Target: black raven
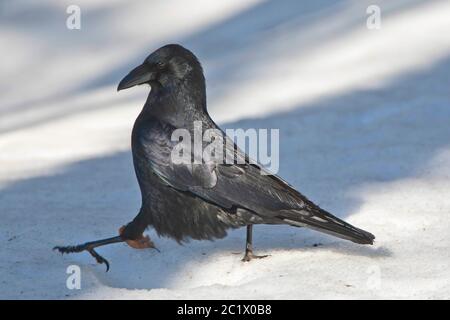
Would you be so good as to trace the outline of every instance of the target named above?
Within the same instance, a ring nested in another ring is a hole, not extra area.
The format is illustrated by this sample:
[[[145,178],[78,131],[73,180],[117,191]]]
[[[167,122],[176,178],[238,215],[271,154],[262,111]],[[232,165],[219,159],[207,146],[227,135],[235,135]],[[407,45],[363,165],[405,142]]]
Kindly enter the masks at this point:
[[[224,135],[223,141],[223,157],[231,155],[234,161],[195,162],[196,154],[188,154],[188,162],[173,162],[173,151],[179,141],[173,141],[172,135],[176,129],[183,129],[194,135],[194,123],[200,123],[203,130],[210,129],[220,130],[207,113],[205,81],[201,64],[193,53],[179,45],[171,44],[162,47],[148,56],[142,64],[131,71],[119,84],[118,91],[142,84],[149,84],[151,89],[146,102],[135,122],[132,133],[132,150],[134,166],[142,197],[141,209],[133,220],[119,230],[119,236],[74,246],[54,248],[63,253],[87,251],[96,258],[98,263],[110,264],[93,249],[107,244],[126,241],[133,248],[155,248],[148,236],[144,237],[142,232],[151,225],[159,235],[171,237],[179,242],[190,239],[216,239],[225,237],[227,229],[247,226],[247,237],[244,261],[260,257],[253,254],[252,241],[252,225],[257,224],[286,224],[298,227],[305,227],[362,244],[373,244],[374,236],[370,233],[350,225],[317,206],[276,175],[266,174],[263,168],[253,161]]]

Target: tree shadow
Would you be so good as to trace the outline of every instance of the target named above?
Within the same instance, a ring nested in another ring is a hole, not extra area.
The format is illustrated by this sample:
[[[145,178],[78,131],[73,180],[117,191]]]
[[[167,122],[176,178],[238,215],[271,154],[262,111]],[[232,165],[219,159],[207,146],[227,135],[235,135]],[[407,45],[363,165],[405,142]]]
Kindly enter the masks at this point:
[[[127,74],[135,65],[142,62],[146,55],[164,44],[176,42],[186,46],[196,53],[205,66],[210,91],[209,96],[217,99],[230,93],[233,88],[227,84],[238,81],[244,70],[256,66],[251,56],[255,52],[270,52],[273,42],[282,36],[295,39],[296,48],[314,48],[316,44],[324,43],[346,33],[353,28],[362,24],[367,17],[363,14],[349,14],[346,10],[348,6],[346,1],[342,0],[332,2],[325,0],[306,2],[287,0],[282,2],[270,0],[257,3],[228,18],[219,21],[205,28],[183,37],[163,40],[159,43],[151,43],[145,52],[138,52],[100,72],[91,74],[85,81],[78,83],[71,83],[57,91],[52,92],[50,87],[44,96],[30,99],[26,97],[19,101],[3,105],[0,111],[1,116],[5,118],[11,115],[29,110],[44,109],[50,105],[57,105],[64,101],[70,101],[84,94],[91,94],[95,91],[110,86],[115,87],[123,76]],[[100,46],[108,46],[117,41],[116,37],[106,37],[111,16],[122,9],[123,3],[115,3],[106,7],[83,8],[83,29],[79,32],[72,32],[68,37],[68,30],[63,27],[66,16],[61,12],[61,8],[46,4],[42,6],[20,6],[17,12],[9,13],[7,9],[2,16],[2,23],[6,26],[27,34],[33,34],[33,38],[46,43],[48,49],[42,53],[37,52],[33,57],[37,61],[41,60],[39,55],[56,50],[66,53],[68,66],[72,55],[79,55],[79,48],[89,48],[93,52]],[[4,122],[0,128],[0,133],[6,133],[41,124],[97,108],[103,108],[105,104],[92,105],[80,103],[60,110],[56,109],[31,117],[23,117],[23,121],[12,124]],[[420,4],[420,0],[401,0],[394,3],[384,3],[384,17]],[[0,87],[4,91],[17,91],[17,84],[13,82],[3,82]],[[320,31],[320,26],[324,26],[324,21],[337,21],[333,28]],[[361,3],[361,12],[365,12],[366,3]],[[46,21],[51,23],[42,23],[36,28],[36,22]],[[276,31],[283,27],[283,33]],[[93,54],[92,59],[99,59]],[[55,25],[62,28],[55,29]]]

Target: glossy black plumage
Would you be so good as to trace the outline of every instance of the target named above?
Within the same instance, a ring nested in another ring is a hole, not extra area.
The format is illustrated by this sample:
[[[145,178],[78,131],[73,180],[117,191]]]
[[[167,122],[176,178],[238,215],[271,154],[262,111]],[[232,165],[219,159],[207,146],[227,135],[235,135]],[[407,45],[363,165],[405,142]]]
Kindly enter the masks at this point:
[[[354,227],[321,209],[277,176],[271,175],[261,175],[259,167],[248,162],[247,156],[238,149],[228,147],[227,151],[242,159],[247,159],[246,164],[217,164],[212,167],[204,164],[193,170],[184,164],[172,164],[171,153],[177,142],[171,141],[171,133],[178,128],[184,128],[190,131],[193,137],[193,121],[202,121],[203,131],[210,128],[219,129],[207,114],[205,83],[201,66],[195,56],[188,50],[178,45],[169,45],[159,49],[147,58],[145,64],[162,63],[166,69],[160,70],[148,81],[152,88],[144,107],[134,125],[132,136],[132,149],[135,168],[142,194],[142,208],[135,220],[127,226],[125,235],[131,237],[141,233],[148,225],[152,226],[158,233],[181,241],[189,238],[200,239],[223,238],[226,234],[226,229],[253,224],[285,224],[307,227],[359,243],[368,244],[373,242],[374,237],[369,233]],[[229,144],[224,143],[224,149]],[[186,71],[181,73],[176,70]]]

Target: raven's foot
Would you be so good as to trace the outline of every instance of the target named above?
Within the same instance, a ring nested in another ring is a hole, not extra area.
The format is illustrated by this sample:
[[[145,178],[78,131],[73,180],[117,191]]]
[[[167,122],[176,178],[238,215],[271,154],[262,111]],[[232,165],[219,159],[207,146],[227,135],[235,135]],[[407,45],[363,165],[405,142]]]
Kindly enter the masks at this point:
[[[125,240],[126,243],[131,247],[135,249],[141,249],[152,248],[160,252],[160,251],[151,240],[149,236],[144,236],[142,233],[139,238],[132,240]],[[122,234],[126,226],[122,226],[119,230],[119,235],[123,235]]]
[[[73,246],[62,246],[64,247],[58,246],[54,247],[53,250],[57,250],[58,251],[62,254],[77,253],[84,251],[86,251],[90,253],[95,259],[97,263],[106,265],[106,272],[109,270],[110,266],[108,261],[94,250],[94,246],[90,245],[87,243],[85,244]]]
[[[88,252],[96,259],[97,263],[106,265],[106,271],[108,271],[110,266],[108,261],[96,252],[94,249],[95,248],[106,245],[125,241],[119,236],[115,237],[109,238],[88,242],[79,245],[73,246],[62,246],[64,247],[58,246],[53,248],[53,250],[58,250],[61,254],[78,253],[84,251]]]
[[[268,257],[270,255],[257,255],[253,254],[253,251],[246,251],[245,255],[242,260],[244,262],[248,262],[254,259],[260,259]]]

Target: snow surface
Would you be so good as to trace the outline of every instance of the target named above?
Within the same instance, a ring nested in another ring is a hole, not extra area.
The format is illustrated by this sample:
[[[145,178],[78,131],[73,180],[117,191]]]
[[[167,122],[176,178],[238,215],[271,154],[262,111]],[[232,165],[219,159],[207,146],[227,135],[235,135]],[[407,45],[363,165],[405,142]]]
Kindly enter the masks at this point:
[[[211,298],[215,299],[380,298],[450,298],[450,78],[450,1],[376,1],[382,12],[381,30],[366,29],[366,1],[204,1],[142,1],[78,0],[82,13],[82,30],[69,30],[65,28],[66,8],[72,1],[49,0],[0,2],[0,44],[2,48],[0,92],[0,298],[55,298],[146,299]],[[277,226],[255,226],[256,253],[272,255],[266,259],[245,263],[240,261],[244,249],[245,229],[230,232],[227,238],[213,242],[193,241],[183,246],[148,231],[161,251],[133,250],[122,243],[98,249],[112,264],[108,273],[87,254],[61,256],[50,249],[56,245],[73,244],[115,235],[119,226],[131,220],[139,209],[139,192],[132,165],[129,144],[131,128],[149,89],[142,87],[116,93],[116,84],[134,66],[160,45],[178,42],[193,50],[203,63],[206,72],[210,113],[223,127],[280,128],[280,175],[325,209],[377,235],[375,246],[361,246],[309,230]],[[66,289],[66,267],[78,264],[82,273],[81,290]]]

